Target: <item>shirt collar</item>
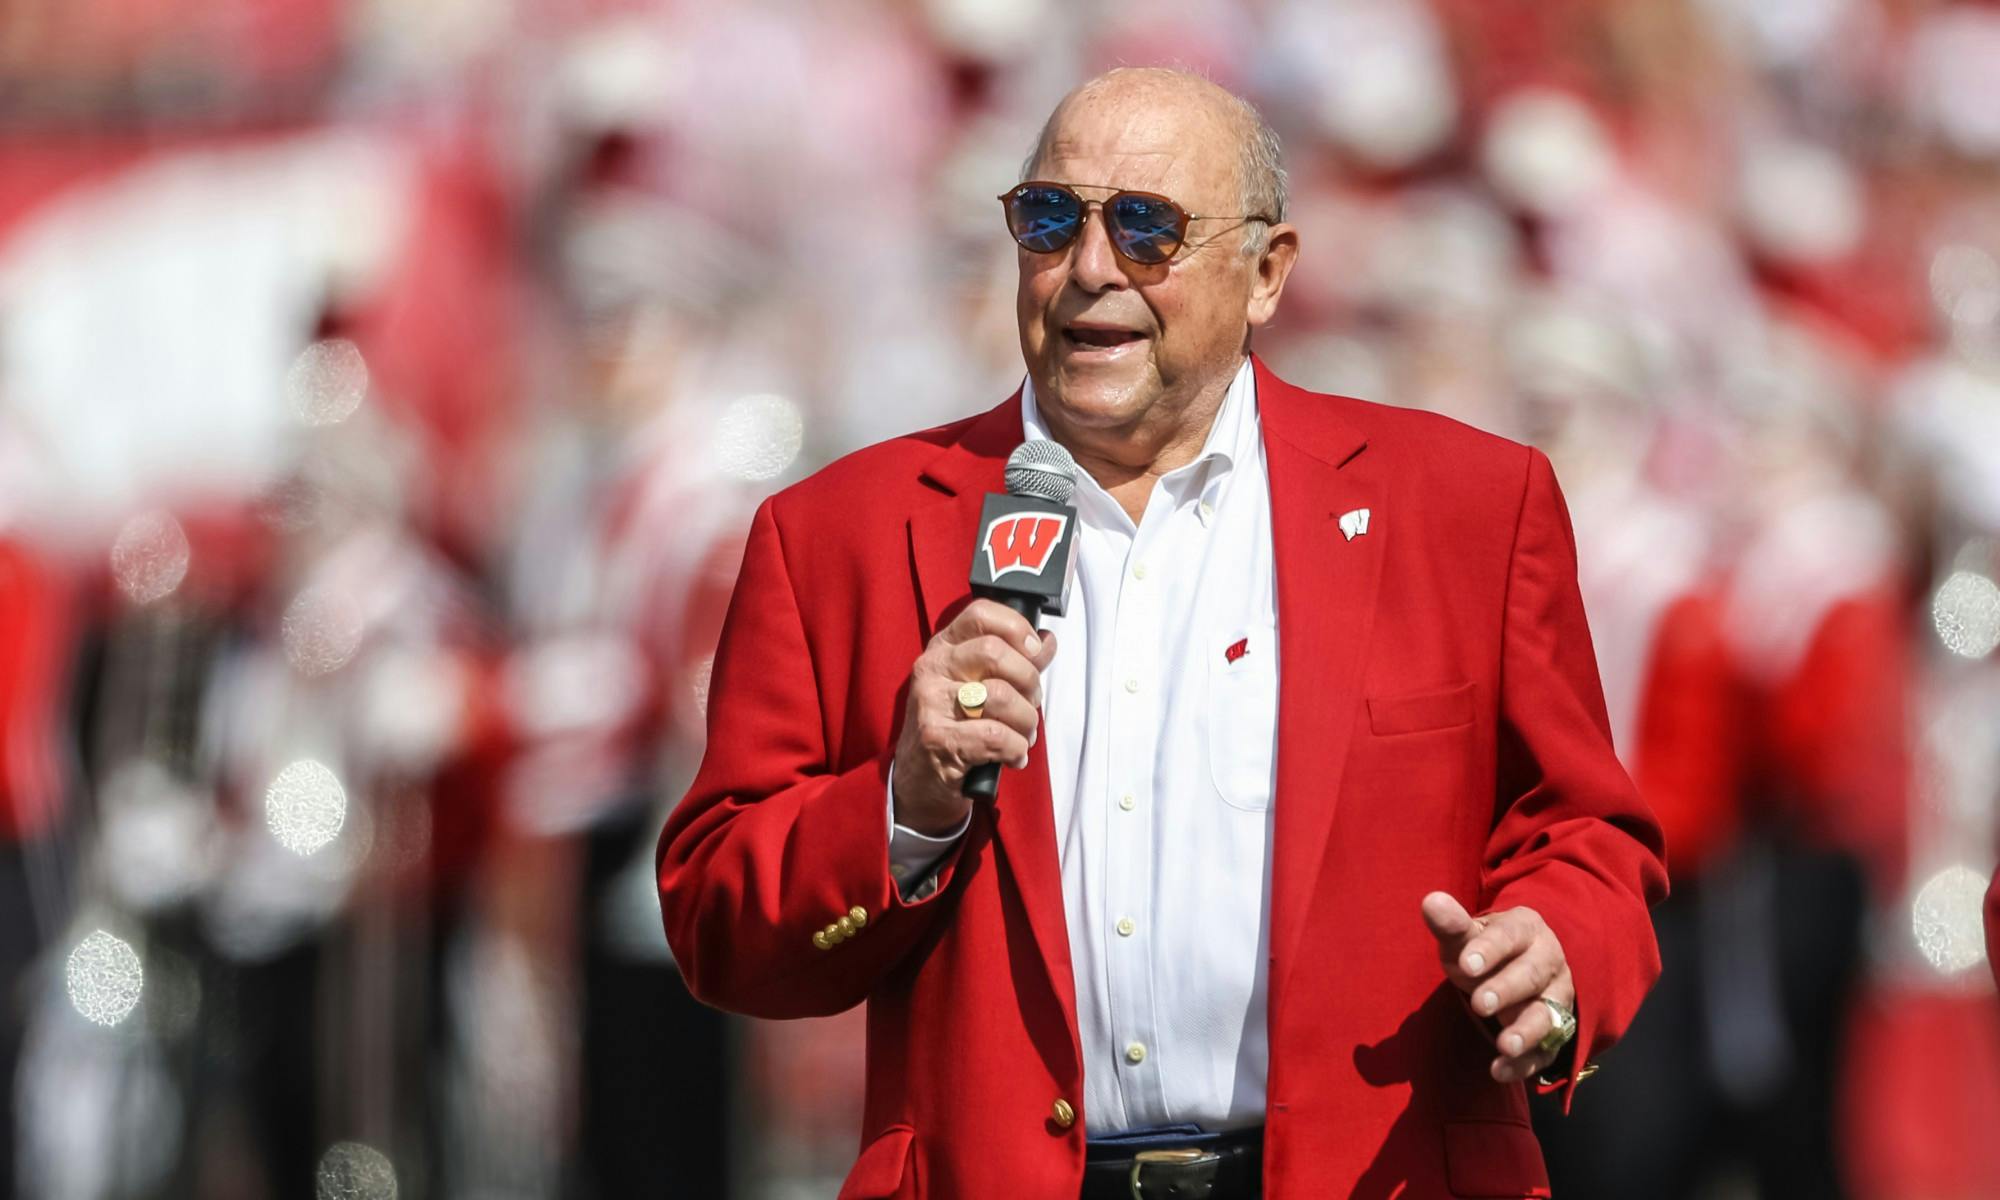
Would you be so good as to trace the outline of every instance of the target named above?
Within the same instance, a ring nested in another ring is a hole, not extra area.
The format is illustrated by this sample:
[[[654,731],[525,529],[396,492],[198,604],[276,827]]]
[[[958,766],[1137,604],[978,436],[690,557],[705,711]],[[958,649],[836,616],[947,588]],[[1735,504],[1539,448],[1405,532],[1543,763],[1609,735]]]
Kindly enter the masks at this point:
[[[1234,465],[1256,451],[1259,431],[1254,372],[1250,360],[1246,355],[1231,382],[1198,456],[1192,461],[1160,478],[1171,486],[1199,473],[1203,475],[1201,490],[1205,494],[1220,483]],[[1052,437],[1039,411],[1032,377],[1025,377],[1022,387],[1022,420],[1025,441]],[[1079,472],[1079,486],[1096,487],[1087,473]]]

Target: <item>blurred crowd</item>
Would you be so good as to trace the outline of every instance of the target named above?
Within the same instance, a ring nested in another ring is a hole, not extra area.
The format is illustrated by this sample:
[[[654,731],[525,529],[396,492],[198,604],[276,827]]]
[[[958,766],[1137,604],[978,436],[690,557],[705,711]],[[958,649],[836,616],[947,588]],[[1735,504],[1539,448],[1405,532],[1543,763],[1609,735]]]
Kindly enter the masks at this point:
[[[1539,1113],[1559,1197],[1992,1198],[2000,1184],[2000,1015],[1977,918],[2000,840],[2000,5],[1959,0],[246,0],[16,0],[0,9],[0,1119],[0,1177],[31,1198],[830,1196],[858,1135],[861,1030],[854,1017],[778,1026],[724,1019],[687,999],[661,938],[651,856],[659,824],[700,757],[707,668],[752,508],[763,495],[857,445],[991,406],[1018,383],[1013,256],[997,206],[1055,98],[1107,65],[1179,63],[1253,98],[1284,137],[1304,258],[1259,352],[1297,384],[1445,412],[1547,449],[1567,493],[1617,747],[1667,829],[1675,894],[1657,913],[1667,975],[1567,1120]]]

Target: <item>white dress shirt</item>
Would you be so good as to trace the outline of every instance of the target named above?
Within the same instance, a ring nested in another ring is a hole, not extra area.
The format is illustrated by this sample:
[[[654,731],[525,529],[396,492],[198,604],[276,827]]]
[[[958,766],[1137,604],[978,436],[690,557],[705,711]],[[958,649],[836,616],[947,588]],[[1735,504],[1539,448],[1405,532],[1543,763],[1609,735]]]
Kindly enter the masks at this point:
[[[1044,730],[1084,1063],[1084,1116],[1091,1136],[1186,1121],[1221,1130],[1263,1121],[1268,1067],[1266,993],[1269,928],[1269,858],[1278,679],[1269,491],[1252,371],[1246,359],[1231,385],[1198,458],[1158,479],[1138,524],[1086,473],[1078,473],[1079,557],[1065,616],[1043,618],[1059,649],[1044,677]],[[895,824],[891,802],[891,863],[899,881],[919,876],[956,838],[929,838]],[[1021,396],[1026,438],[1048,438],[1030,382]]]

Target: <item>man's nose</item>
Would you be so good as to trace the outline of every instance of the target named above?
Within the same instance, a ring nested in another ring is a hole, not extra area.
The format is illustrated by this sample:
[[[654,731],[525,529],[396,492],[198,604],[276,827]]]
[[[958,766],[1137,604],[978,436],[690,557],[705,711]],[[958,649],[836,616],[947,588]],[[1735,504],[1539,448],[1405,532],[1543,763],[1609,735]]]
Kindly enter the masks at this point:
[[[1071,267],[1072,281],[1081,289],[1091,293],[1126,287],[1129,283],[1125,270],[1126,264],[1113,247],[1101,207],[1093,206],[1086,210],[1083,227],[1074,246]]]

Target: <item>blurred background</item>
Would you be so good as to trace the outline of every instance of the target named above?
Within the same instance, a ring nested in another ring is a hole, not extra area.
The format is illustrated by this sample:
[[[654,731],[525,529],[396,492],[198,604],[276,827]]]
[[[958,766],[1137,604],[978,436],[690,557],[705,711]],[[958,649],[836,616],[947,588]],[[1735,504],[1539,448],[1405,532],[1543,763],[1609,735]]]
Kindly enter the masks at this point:
[[[1255,99],[1285,137],[1305,255],[1259,352],[1295,383],[1445,412],[1546,448],[1568,493],[1617,746],[1668,830],[1676,895],[1657,913],[1667,976],[1566,1122],[1540,1113],[1559,1197],[1960,1199],[2000,1197],[2000,1010],[1977,922],[2000,831],[2000,5],[1939,0],[742,0],[12,0],[0,8],[0,1175],[32,1198],[827,1197],[859,1135],[860,1016],[776,1026],[721,1017],[688,1000],[663,942],[651,873],[655,833],[700,756],[708,662],[755,502],[850,448],[996,404],[1018,382],[1013,253],[995,204],[1060,94],[1110,64],[1181,63]]]

